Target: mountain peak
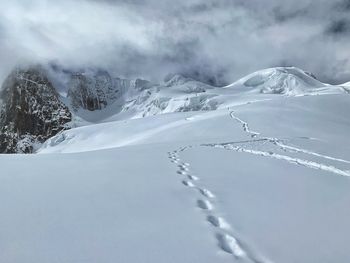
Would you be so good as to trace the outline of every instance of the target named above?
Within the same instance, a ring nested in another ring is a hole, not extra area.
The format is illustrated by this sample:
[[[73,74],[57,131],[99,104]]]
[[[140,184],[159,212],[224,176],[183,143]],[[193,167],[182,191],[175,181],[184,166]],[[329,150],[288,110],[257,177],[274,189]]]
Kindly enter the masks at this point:
[[[42,67],[38,66],[23,68],[16,68],[6,79],[2,87],[0,95],[3,102],[0,113],[0,153],[33,152],[35,143],[41,143],[58,133],[60,130],[65,129],[65,124],[70,121],[72,116],[68,108],[60,100],[58,93],[51,83]]]
[[[313,74],[304,71],[298,68],[294,67],[277,67],[261,70],[253,73],[226,87],[243,87],[247,90],[253,91],[261,93],[272,94],[299,95],[316,88],[320,88],[326,86],[325,84],[317,80]]]
[[[190,81],[194,81],[193,79],[183,76],[185,75],[180,74],[176,73],[178,74],[170,74],[164,79],[165,85],[165,86],[169,87],[172,86],[181,85],[185,84],[185,83]]]

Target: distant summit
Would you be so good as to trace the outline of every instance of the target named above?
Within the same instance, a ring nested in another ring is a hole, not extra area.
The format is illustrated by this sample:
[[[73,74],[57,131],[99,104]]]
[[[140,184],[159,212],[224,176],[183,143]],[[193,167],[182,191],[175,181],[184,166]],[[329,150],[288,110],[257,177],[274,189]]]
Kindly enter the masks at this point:
[[[280,94],[292,96],[295,95],[301,95],[316,92],[327,85],[317,80],[313,74],[309,73],[297,68],[293,67],[277,67],[258,71],[251,74],[228,86],[226,86],[231,88],[238,87],[242,87],[246,90],[251,92],[255,92],[267,94]]]

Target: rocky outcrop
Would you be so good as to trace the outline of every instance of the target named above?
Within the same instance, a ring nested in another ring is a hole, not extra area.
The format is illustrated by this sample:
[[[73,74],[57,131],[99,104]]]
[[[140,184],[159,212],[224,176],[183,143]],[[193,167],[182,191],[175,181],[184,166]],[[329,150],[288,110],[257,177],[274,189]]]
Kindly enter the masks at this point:
[[[73,115],[79,119],[79,115],[78,111],[82,109],[90,111],[96,111],[104,109],[108,106],[115,107],[115,111],[121,110],[126,102],[124,100],[130,97],[139,97],[153,84],[144,80],[130,80],[111,77],[108,72],[97,69],[88,69],[81,71],[66,71],[59,74],[51,69],[43,66],[33,66],[25,68],[17,68],[6,78],[0,90],[0,153],[31,153],[41,146],[41,144],[61,131],[70,128]],[[62,99],[57,90],[67,91],[67,98]],[[119,99],[120,105],[111,105]],[[67,82],[59,82],[63,80]]]
[[[79,115],[78,110],[82,109],[90,111],[102,110],[118,101],[118,105],[113,105],[112,107],[123,109],[124,106],[131,97],[133,101],[135,97],[142,97],[144,92],[154,86],[151,82],[141,79],[129,80],[131,79],[112,78],[107,71],[96,69],[90,69],[79,72],[71,73],[69,79],[67,86],[68,90],[67,95],[70,104],[75,113]]]
[[[95,72],[90,72],[76,73],[72,74],[71,78],[68,85],[68,96],[70,99],[72,107],[76,111],[81,108],[91,111],[100,110],[104,108],[113,103],[118,97],[120,91],[114,86],[114,81],[111,77],[108,72],[102,71]]]
[[[67,95],[72,109],[76,112],[80,109],[91,111],[101,110],[111,105],[119,99],[119,107],[123,107],[125,101],[136,96],[142,96],[143,92],[154,86],[151,82],[141,79],[132,80],[119,78],[112,78],[107,71],[96,69],[90,69],[70,74],[67,86],[68,90]]]
[[[0,153],[30,153],[34,151],[36,144],[41,143],[58,133],[60,131],[67,128],[66,124],[72,120],[72,116],[68,108],[60,100],[59,95],[47,77],[45,70],[38,66],[25,69],[17,69],[10,74],[5,81],[1,89],[0,97],[2,102],[2,106],[0,112]]]

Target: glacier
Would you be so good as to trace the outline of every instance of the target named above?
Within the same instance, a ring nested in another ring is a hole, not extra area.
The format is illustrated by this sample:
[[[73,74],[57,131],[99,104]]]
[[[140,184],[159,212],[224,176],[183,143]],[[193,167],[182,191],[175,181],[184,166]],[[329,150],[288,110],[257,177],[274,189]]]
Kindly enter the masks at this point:
[[[104,262],[265,262],[348,262],[350,258],[347,245],[350,241],[350,166],[349,119],[350,105],[347,84],[335,86],[319,82],[310,74],[296,68],[273,68],[256,72],[226,87],[214,87],[177,75],[164,83],[139,88],[135,85],[126,86],[112,103],[97,111],[79,108],[74,114],[70,129],[62,131],[49,139],[32,155],[0,155],[0,196],[2,203],[0,222],[1,261],[18,263],[59,262],[89,263]]]

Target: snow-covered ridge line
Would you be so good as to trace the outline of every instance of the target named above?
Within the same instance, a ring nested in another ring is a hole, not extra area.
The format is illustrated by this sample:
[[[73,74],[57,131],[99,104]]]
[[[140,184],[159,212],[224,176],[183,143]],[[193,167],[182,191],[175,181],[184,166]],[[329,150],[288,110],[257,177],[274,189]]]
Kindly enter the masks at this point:
[[[225,87],[225,88],[234,89],[245,90],[253,93],[274,94],[282,94],[288,96],[319,95],[324,94],[328,94],[336,92],[344,92],[341,87],[323,83],[316,79],[313,75],[295,67],[278,67],[261,70],[253,73]]]
[[[313,75],[295,67],[278,67],[257,71],[225,87],[215,87],[177,74],[163,83],[152,83],[148,81],[139,79],[133,80],[120,79],[112,76],[106,71],[97,70],[93,72],[73,74],[73,79],[67,84],[69,100],[72,105],[67,105],[73,107],[76,115],[88,121],[96,122],[117,119],[139,118],[166,113],[182,111],[196,111],[215,110],[235,103],[237,96],[248,97],[255,95],[263,97],[276,95],[293,96],[336,94],[347,92],[345,88],[325,84],[317,80]]]

